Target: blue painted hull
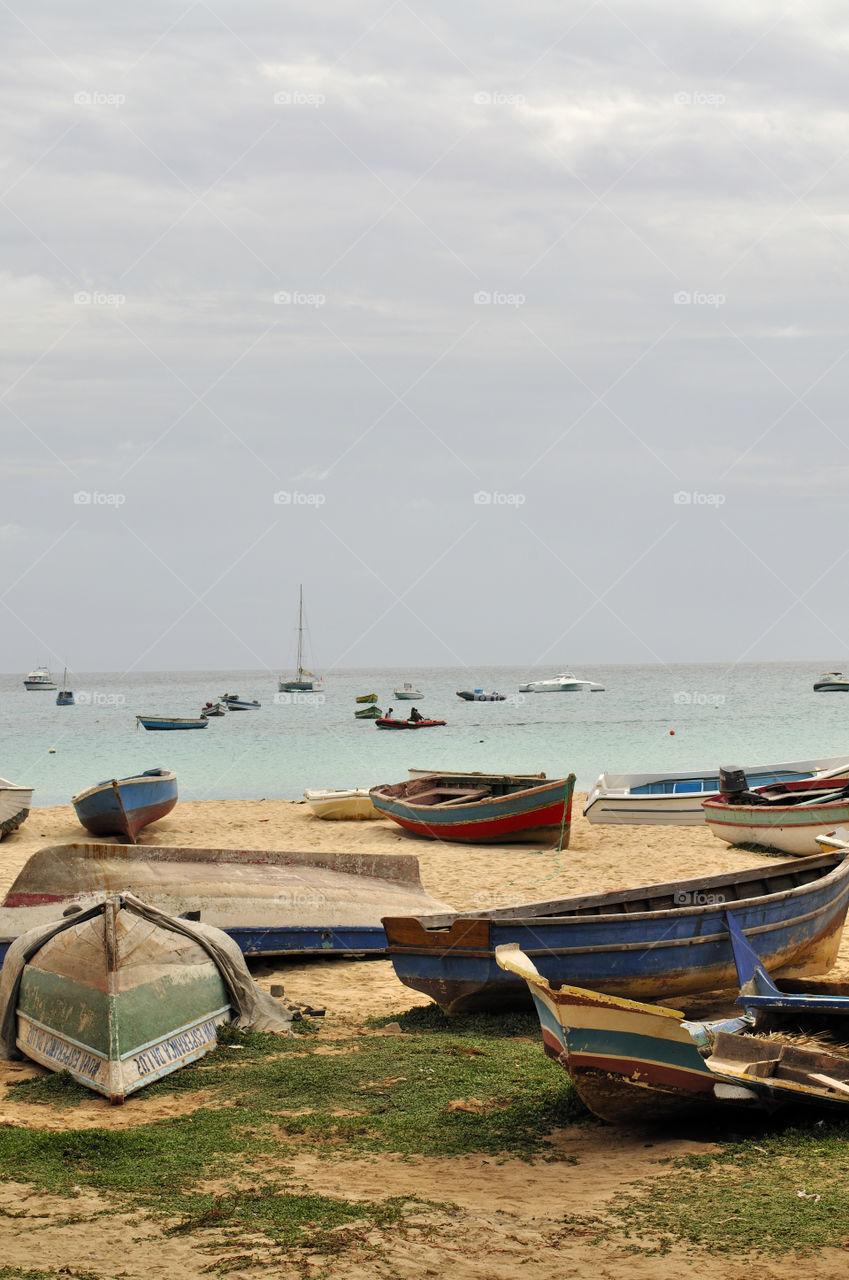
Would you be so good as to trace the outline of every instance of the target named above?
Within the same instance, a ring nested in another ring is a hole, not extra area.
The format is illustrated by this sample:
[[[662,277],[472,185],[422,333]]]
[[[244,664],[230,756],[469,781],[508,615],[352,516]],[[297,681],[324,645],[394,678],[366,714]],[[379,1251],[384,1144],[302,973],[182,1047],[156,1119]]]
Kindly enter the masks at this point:
[[[98,784],[94,787],[73,797],[72,802],[79,821],[89,831],[96,835],[123,835],[133,840],[142,828],[163,817],[173,809],[177,802],[177,779],[172,770],[156,771],[117,781],[117,785],[110,780]]]
[[[204,729],[208,727],[208,722],[205,718],[195,720],[174,718],[137,716],[138,723],[146,730],[179,730]]]
[[[737,985],[733,950],[724,918],[726,903],[770,971],[797,974],[826,972],[834,963],[849,902],[849,861],[828,855],[807,861],[813,865],[802,872],[796,862],[698,881],[627,891],[618,895],[597,895],[601,905],[593,911],[591,899],[575,899],[575,913],[570,915],[568,899],[559,905],[558,915],[534,913],[534,904],[476,916],[425,920],[384,918],[392,963],[401,982],[427,994],[449,1012],[481,1008],[504,1008],[528,1005],[527,987],[521,978],[498,967],[494,956],[496,946],[515,942],[551,984],[561,983],[636,1000],[654,1000]],[[705,905],[686,905],[624,914],[623,899],[630,899],[633,906],[661,899],[661,889],[672,903],[676,896],[687,904],[705,898]],[[794,886],[736,900],[733,887],[735,881]]]

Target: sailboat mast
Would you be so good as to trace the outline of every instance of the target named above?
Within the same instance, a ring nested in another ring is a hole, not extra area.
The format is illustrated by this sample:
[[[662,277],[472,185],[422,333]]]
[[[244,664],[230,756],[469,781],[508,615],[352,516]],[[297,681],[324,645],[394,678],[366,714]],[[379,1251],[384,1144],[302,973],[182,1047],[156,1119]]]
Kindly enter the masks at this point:
[[[302,615],[303,611],[302,598],[302,583],[299,586],[299,612],[298,635],[297,664],[297,676],[298,680],[302,680],[302,640],[303,622]]]

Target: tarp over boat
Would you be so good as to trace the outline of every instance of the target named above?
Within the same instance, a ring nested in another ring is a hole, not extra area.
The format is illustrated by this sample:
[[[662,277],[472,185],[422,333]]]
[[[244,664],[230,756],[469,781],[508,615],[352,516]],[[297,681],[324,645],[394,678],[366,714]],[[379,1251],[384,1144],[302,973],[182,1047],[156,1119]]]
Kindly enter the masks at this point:
[[[420,881],[417,857],[407,854],[335,853],[327,851],[295,852],[77,843],[44,847],[32,855],[15,880],[0,909],[0,945],[36,925],[47,923],[56,917],[56,904],[74,902],[89,906],[87,895],[131,891],[152,906],[171,915],[199,912],[199,920],[225,930],[247,955],[379,953],[387,946],[381,918],[387,915],[418,915],[452,910],[426,893]]]

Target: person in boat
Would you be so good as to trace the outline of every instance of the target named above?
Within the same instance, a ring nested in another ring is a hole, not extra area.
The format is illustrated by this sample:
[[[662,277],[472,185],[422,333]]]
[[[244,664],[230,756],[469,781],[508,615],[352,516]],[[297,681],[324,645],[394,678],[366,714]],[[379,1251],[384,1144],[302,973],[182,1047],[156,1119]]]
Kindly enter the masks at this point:
[[[414,706],[411,710],[409,717],[409,720],[414,723],[419,722],[424,718]]]
[[[383,718],[387,720],[392,718],[393,709],[394,708],[390,707],[385,714]]]

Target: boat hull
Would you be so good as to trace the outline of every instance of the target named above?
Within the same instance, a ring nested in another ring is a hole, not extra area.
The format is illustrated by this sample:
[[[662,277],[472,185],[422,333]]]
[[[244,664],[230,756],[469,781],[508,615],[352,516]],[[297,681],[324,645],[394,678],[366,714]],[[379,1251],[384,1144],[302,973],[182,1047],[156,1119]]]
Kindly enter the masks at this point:
[[[357,704],[373,704],[378,702],[378,694],[369,694],[365,695],[357,696],[355,700]]]
[[[318,818],[332,820],[364,820],[375,819],[379,817],[366,788],[346,790],[306,790],[304,796],[314,816]]]
[[[93,835],[121,835],[133,840],[143,828],[164,817],[174,809],[178,798],[176,774],[169,769],[120,780],[103,782],[73,797],[72,802],[80,823]]]
[[[88,902],[91,895],[129,890],[171,916],[198,911],[201,922],[214,925],[233,937],[245,955],[384,954],[387,943],[380,917],[391,914],[419,914],[450,909],[422,889],[417,859],[409,854],[369,854],[123,846],[83,843],[47,847],[32,855],[15,880],[0,909],[0,953],[19,933],[55,918],[57,905]]]
[[[392,819],[410,834],[424,838],[471,843],[501,843],[527,840],[539,842],[541,836],[557,839],[562,835],[562,848],[568,848],[570,834],[572,797],[575,779],[574,774],[565,780],[548,780],[505,795],[488,797],[461,803],[462,782],[467,781],[472,790],[486,790],[478,785],[482,779],[469,774],[468,779],[447,774],[444,780],[437,775],[432,780],[435,785],[444,781],[451,784],[423,794],[447,795],[446,807],[395,796],[391,792],[427,787],[428,780],[414,780],[397,786],[372,788],[370,794],[377,812]]]
[[[381,718],[374,721],[376,728],[384,730],[413,729],[420,729],[434,727],[442,727],[446,725],[446,721],[425,719],[419,721],[401,720]]]
[[[724,921],[725,902],[734,902],[735,918],[770,971],[790,977],[827,972],[835,961],[849,901],[849,862],[838,851],[799,863],[782,863],[724,875],[543,904],[536,912],[531,904],[454,917],[384,919],[391,961],[401,982],[430,996],[448,1013],[480,1009],[503,1009],[526,1006],[529,998],[524,981],[497,966],[495,948],[513,943],[531,958],[551,985],[565,984],[637,1000],[653,1000],[736,986],[736,970],[730,936]]]
[[[487,693],[476,691],[457,691],[457,696],[465,701],[482,702],[495,702],[506,701],[505,696],[498,693]]]
[[[732,804],[724,794],[704,803],[705,821],[714,835],[731,844],[745,843],[768,849],[774,849],[804,858],[819,850],[817,836],[849,823],[849,795],[837,795],[848,779],[841,777],[830,780],[814,779],[789,782],[780,788],[774,802],[755,804]],[[796,803],[778,803],[784,794],[795,799]],[[771,789],[757,788],[766,798]],[[830,784],[833,789],[830,797],[827,790]],[[817,795],[824,798],[817,803]]]
[[[0,840],[17,830],[29,815],[32,803],[33,789],[13,783],[5,779],[0,778]]]
[[[184,719],[161,717],[149,717],[137,716],[137,721],[145,730],[154,731],[173,731],[203,729],[208,728],[208,720],[204,718],[196,719]]]
[[[701,826],[705,821],[704,800],[716,797],[719,792],[718,769],[667,774],[602,774],[589,792],[583,815],[593,824]],[[835,775],[842,770],[849,770],[849,756],[784,763],[766,766],[749,766],[745,771],[750,786],[757,787],[782,782]]]

